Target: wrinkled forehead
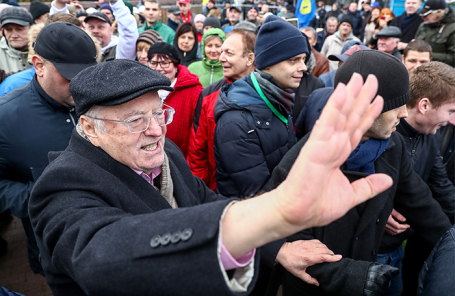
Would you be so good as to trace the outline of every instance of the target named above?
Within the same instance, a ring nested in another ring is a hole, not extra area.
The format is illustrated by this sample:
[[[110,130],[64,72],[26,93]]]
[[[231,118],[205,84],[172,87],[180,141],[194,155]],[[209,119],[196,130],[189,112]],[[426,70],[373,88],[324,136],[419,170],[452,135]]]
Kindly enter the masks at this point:
[[[163,107],[163,103],[159,97],[157,91],[152,91],[147,93],[129,101],[125,103],[113,106],[107,106],[103,107],[101,111],[103,116],[106,118],[111,118],[115,117],[123,120],[132,116],[144,114],[154,112],[161,109]]]

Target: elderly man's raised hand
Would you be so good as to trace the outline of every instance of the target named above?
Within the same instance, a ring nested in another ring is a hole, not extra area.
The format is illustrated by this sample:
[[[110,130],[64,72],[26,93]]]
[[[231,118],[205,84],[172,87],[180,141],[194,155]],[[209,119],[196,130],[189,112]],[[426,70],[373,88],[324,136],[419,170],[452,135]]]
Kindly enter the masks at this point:
[[[348,210],[387,189],[392,185],[392,178],[383,174],[375,174],[356,181],[351,184],[341,171],[340,167],[357,146],[363,135],[371,126],[376,117],[382,112],[383,99],[379,96],[374,99],[378,85],[376,77],[370,75],[365,83],[359,74],[354,74],[347,86],[339,85],[330,98],[314,128],[307,142],[302,149],[287,178],[277,189],[276,200],[284,222],[284,227],[295,228],[294,230],[325,225],[343,216]]]
[[[227,212],[222,223],[223,242],[228,251],[236,258],[255,248],[270,242],[290,235],[307,228],[325,225],[341,217],[352,208],[392,186],[392,178],[383,174],[374,174],[351,183],[341,171],[340,167],[359,143],[362,136],[371,126],[376,117],[382,112],[383,98],[378,96],[373,102],[378,86],[377,78],[370,75],[364,85],[360,74],[354,74],[347,86],[339,85],[330,98],[305,145],[302,149],[286,180],[274,190],[257,197],[233,204]]]

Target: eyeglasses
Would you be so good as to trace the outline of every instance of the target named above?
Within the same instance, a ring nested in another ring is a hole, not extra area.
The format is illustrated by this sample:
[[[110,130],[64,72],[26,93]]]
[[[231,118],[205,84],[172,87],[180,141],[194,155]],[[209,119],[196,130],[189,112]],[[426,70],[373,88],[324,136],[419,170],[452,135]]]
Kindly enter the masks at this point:
[[[151,117],[146,115],[137,115],[122,121],[120,120],[115,120],[100,118],[93,117],[87,116],[90,118],[97,120],[101,120],[114,122],[118,122],[126,124],[129,132],[132,133],[139,133],[147,130],[149,126],[151,121]],[[176,111],[171,107],[164,104],[162,105],[168,107],[168,109],[161,110],[152,114],[159,126],[164,126],[169,124],[173,121],[173,117]]]
[[[170,65],[171,62],[169,61],[163,61],[159,62],[153,61],[149,61],[148,64],[150,68],[155,69],[156,69],[158,65],[160,65],[162,69],[167,69]]]

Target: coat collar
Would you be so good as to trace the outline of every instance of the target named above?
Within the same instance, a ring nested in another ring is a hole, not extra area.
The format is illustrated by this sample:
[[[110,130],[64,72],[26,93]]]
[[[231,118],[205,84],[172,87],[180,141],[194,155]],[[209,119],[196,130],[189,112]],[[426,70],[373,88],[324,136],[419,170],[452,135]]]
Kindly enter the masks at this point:
[[[73,112],[74,108],[72,109],[71,110],[59,103],[51,97],[42,89],[37,80],[37,78],[36,74],[35,74],[32,80],[32,87],[33,91],[37,94],[37,97],[43,105],[44,105],[55,111],[64,112]]]
[[[103,169],[116,178],[125,186],[154,211],[166,209],[171,209],[171,207],[161,194],[155,189],[149,183],[127,166],[115,160],[108,154],[100,148],[93,146],[90,141],[83,139],[78,133],[74,129],[67,151],[73,152],[87,159],[95,165]],[[170,170],[174,188],[174,196],[179,207],[186,207],[196,205],[199,203],[197,199],[186,186],[184,179],[172,158],[168,156]],[[165,143],[165,152],[169,156],[172,149],[170,143]]]

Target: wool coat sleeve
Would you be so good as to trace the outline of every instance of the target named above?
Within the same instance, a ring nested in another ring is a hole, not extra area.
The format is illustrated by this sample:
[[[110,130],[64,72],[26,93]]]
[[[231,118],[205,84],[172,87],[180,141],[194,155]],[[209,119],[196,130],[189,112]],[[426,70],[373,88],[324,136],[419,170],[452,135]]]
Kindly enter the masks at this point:
[[[439,147],[434,147],[437,152],[434,158],[434,162],[431,170],[430,175],[426,183],[430,188],[432,192],[434,199],[441,205],[442,209],[450,219],[451,223],[455,223],[455,188],[452,182],[448,178],[446,168],[443,163],[442,158],[439,151]]]
[[[214,139],[215,145],[216,174],[217,184],[217,191],[221,194],[228,197],[237,197],[242,198],[251,197],[261,192],[270,190],[270,179],[271,175],[263,152],[261,148],[261,144],[251,117],[247,111],[239,110],[225,112],[217,122]]]
[[[317,264],[307,268],[307,272],[319,282],[320,286],[309,285],[288,272],[286,272],[283,278],[283,284],[297,293],[299,291],[297,295],[313,295],[362,296],[364,292],[364,286],[369,266],[373,263],[366,261],[356,260],[345,257],[338,262]],[[303,144],[307,140],[308,136],[296,144],[290,151],[291,157],[285,157],[279,165],[274,170],[272,174],[272,185],[274,189],[285,180]],[[317,239],[313,229],[307,229],[296,234],[288,238],[288,241],[305,240]]]
[[[10,211],[15,216],[22,219],[28,217],[28,202],[29,196],[34,184],[32,181],[24,183],[12,179],[12,169],[9,163],[8,157],[11,152],[7,140],[1,140],[5,138],[0,135],[0,212]]]

